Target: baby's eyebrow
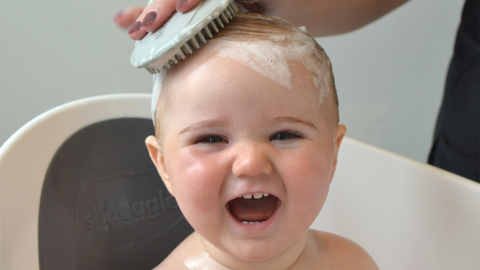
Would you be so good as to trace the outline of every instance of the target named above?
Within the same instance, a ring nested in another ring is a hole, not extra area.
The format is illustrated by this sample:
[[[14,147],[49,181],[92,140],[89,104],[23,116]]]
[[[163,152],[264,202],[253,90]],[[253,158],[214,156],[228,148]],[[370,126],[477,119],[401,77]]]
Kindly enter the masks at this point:
[[[184,133],[198,131],[204,129],[218,127],[223,127],[227,124],[226,123],[222,121],[213,120],[206,120],[204,121],[196,122],[186,127],[179,132],[179,135]]]
[[[286,116],[284,117],[279,117],[275,118],[276,123],[277,122],[281,122],[298,123],[302,123],[307,125],[315,129],[317,129],[315,125],[310,121],[309,120],[305,120],[295,117]]]

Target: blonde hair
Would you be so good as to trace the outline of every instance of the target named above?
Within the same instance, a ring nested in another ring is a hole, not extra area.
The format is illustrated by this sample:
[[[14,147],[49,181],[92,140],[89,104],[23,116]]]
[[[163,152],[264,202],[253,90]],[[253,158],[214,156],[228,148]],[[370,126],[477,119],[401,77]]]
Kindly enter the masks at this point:
[[[315,85],[319,91],[320,97],[319,104],[322,104],[322,100],[328,98],[327,105],[332,113],[328,120],[337,126],[339,121],[338,100],[331,64],[329,59],[321,46],[304,30],[298,28],[289,22],[277,17],[268,16],[254,13],[239,13],[217,34],[209,42],[225,41],[242,42],[249,42],[253,43],[261,41],[272,42],[276,44],[297,48],[308,44],[307,49],[302,51],[303,57],[299,59],[305,66],[313,80]],[[164,112],[164,106],[166,106],[165,99],[160,105],[161,109],[155,111],[155,119],[160,120]],[[155,123],[155,132],[158,140],[161,135],[159,123]],[[207,42],[204,47],[210,46]],[[183,64],[179,63],[180,67]]]

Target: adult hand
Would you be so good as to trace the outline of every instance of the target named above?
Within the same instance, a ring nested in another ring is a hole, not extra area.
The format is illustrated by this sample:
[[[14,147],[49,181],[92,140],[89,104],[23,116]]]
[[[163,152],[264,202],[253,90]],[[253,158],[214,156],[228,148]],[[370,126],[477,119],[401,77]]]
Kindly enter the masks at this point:
[[[340,34],[352,31],[361,27],[381,17],[409,0],[315,0],[235,0],[238,4],[242,5],[246,11],[281,17],[289,21],[298,26],[305,26],[310,34],[314,36],[323,36]],[[130,37],[135,40],[139,40],[145,36],[147,32],[153,32],[159,29],[176,10],[183,13],[187,12],[198,5],[201,0],[154,0],[151,4],[144,8],[140,7],[131,7],[117,14],[114,18],[115,22],[121,27],[125,28],[130,26],[129,31]]]
[[[125,28],[129,27],[129,34],[132,39],[139,40],[145,36],[149,32],[153,32],[157,30],[177,11],[184,13],[189,11],[198,5],[201,0],[154,0],[152,3],[145,7],[133,6],[135,7],[130,7],[116,14],[114,18],[115,23],[121,28]],[[238,1],[247,10],[252,12],[263,13],[265,9],[257,3],[259,0],[246,0],[242,1]]]

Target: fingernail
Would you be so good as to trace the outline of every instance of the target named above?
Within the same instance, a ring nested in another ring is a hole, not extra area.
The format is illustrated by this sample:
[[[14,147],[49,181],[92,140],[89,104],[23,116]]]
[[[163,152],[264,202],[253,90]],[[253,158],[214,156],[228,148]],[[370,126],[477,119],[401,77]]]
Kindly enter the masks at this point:
[[[184,5],[189,1],[187,0],[178,0],[176,6],[177,11],[178,9],[178,8],[182,7]]]
[[[123,11],[118,12],[116,15],[115,13],[113,20],[114,18],[114,22],[118,23],[117,24],[119,23],[121,18],[123,15]]]
[[[154,11],[149,12],[146,16],[145,16],[141,25],[142,27],[146,25],[148,25],[154,22],[157,16],[157,13]]]
[[[135,22],[129,29],[129,33],[131,33],[137,31],[141,28],[141,22],[139,21]]]

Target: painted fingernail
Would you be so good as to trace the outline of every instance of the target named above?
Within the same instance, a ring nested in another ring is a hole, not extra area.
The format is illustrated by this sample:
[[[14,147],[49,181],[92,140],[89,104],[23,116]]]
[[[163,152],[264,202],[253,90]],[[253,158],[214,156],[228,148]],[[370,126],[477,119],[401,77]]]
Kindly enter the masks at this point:
[[[182,7],[184,5],[189,1],[187,0],[178,0],[176,6],[177,11],[178,9],[178,8]]]
[[[113,17],[115,23],[119,24],[120,20],[123,15],[123,11],[121,11],[114,15],[114,19]]]
[[[148,25],[154,22],[157,16],[157,13],[154,11],[149,12],[146,16],[145,16],[141,25],[142,27],[146,25]]]
[[[141,23],[142,22],[138,21],[136,22],[130,27],[128,32],[131,33],[137,31],[141,28]]]

